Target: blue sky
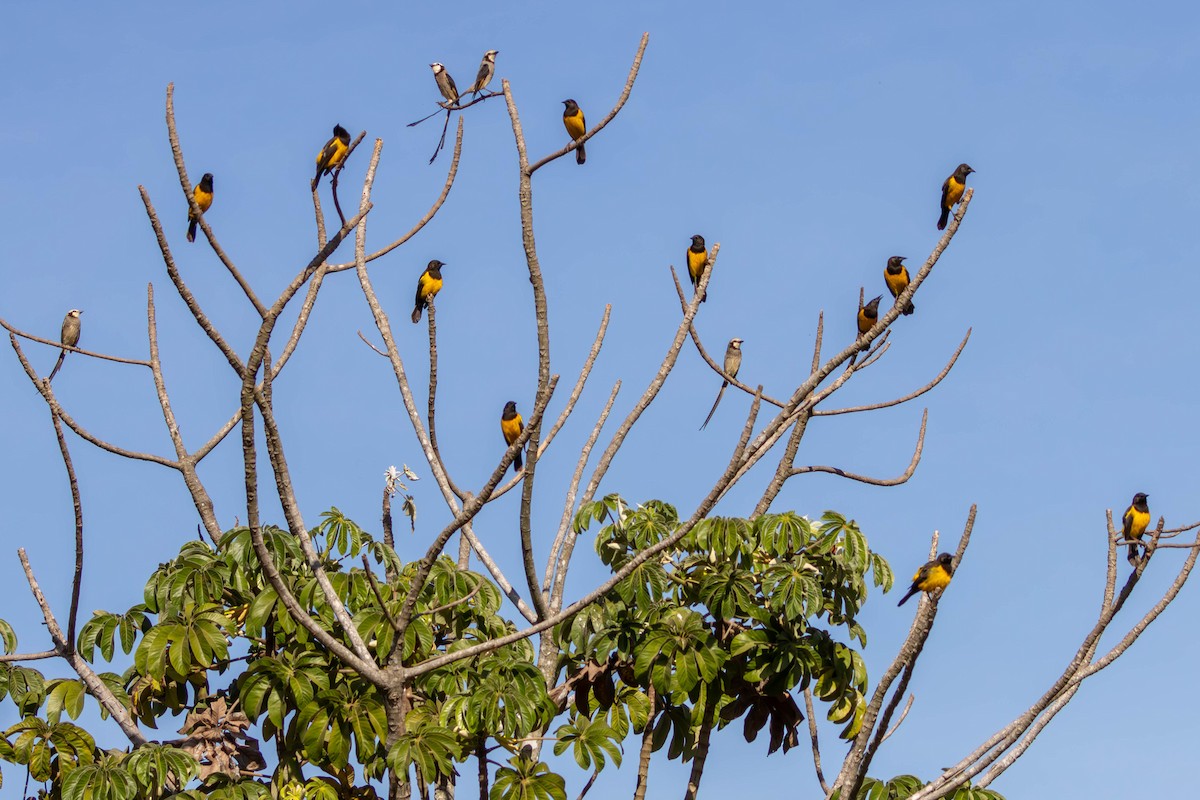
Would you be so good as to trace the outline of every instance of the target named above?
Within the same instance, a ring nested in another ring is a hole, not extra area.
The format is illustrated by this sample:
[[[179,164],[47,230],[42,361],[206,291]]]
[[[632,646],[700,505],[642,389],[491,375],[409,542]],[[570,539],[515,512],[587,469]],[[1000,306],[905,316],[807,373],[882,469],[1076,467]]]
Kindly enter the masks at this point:
[[[891,352],[833,399],[836,406],[891,399],[929,380],[970,327],[973,336],[953,374],[932,393],[898,409],[817,421],[797,459],[890,478],[907,465],[924,406],[930,414],[924,459],[909,485],[878,489],[819,474],[793,479],[775,505],[816,516],[830,507],[853,517],[903,577],[924,560],[932,529],[957,538],[971,502],[980,505],[974,539],[913,682],[915,710],[876,760],[872,773],[934,775],[1029,705],[1063,668],[1094,619],[1104,576],[1104,509],[1120,512],[1139,489],[1170,525],[1194,521],[1195,344],[1187,308],[1200,283],[1188,230],[1198,215],[1197,9],[1182,3],[820,4],[613,3],[350,4],[316,3],[17,7],[7,11],[0,145],[8,155],[0,207],[9,252],[0,315],[16,326],[54,339],[67,308],[83,307],[83,347],[144,358],[146,283],[154,283],[168,381],[185,436],[193,448],[235,410],[236,383],[171,290],[136,190],[147,187],[190,285],[242,355],[253,337],[245,301],[203,243],[184,243],[185,213],[162,122],[165,85],[174,80],[181,138],[191,174],[216,173],[216,199],[207,219],[262,297],[273,297],[312,255],[311,161],[335,122],[385,140],[367,245],[390,242],[423,214],[442,186],[449,159],[426,165],[438,130],[406,127],[438,99],[428,65],[441,60],[464,86],[487,48],[498,49],[497,75],[511,80],[533,158],[564,145],[560,100],[573,96],[594,123],[616,100],[642,31],[652,35],[639,80],[622,115],[588,146],[588,164],[557,161],[534,178],[535,228],[551,306],[553,369],[570,385],[607,303],[614,304],[609,337],[577,416],[543,466],[535,519],[544,533],[557,524],[564,479],[614,380],[626,381],[616,409],[622,416],[658,365],[678,318],[669,272],[697,231],[722,250],[697,327],[715,355],[733,335],[745,339],[742,378],[781,396],[807,373],[817,312],[826,312],[826,354],[850,341],[858,289],[881,293],[885,258],[900,253],[918,265],[933,247],[940,181],[962,160],[974,165],[975,198],[963,228],[916,298],[917,313],[894,325]],[[460,485],[479,485],[503,451],[495,422],[506,399],[528,410],[537,373],[533,317],[517,222],[516,158],[509,121],[498,98],[469,110],[460,176],[442,213],[413,241],[371,268],[375,284],[399,331],[416,392],[424,391],[424,328],[406,324],[415,278],[431,257],[448,263],[439,302],[441,444]],[[1174,788],[1195,745],[1195,696],[1178,688],[1197,660],[1195,587],[1190,587],[1126,657],[1091,681],[996,788],[1011,797],[1152,794]],[[375,530],[382,471],[395,462],[426,472],[386,363],[357,341],[373,324],[352,275],[331,277],[296,358],[275,391],[306,520],[333,505]],[[25,545],[55,607],[65,614],[70,574],[70,502],[45,408],[11,353],[0,361],[3,539],[1,615],[17,625],[26,651],[46,643],[13,551]],[[140,600],[142,579],[195,533],[196,518],[178,476],[151,465],[129,464],[72,440],[89,528],[84,609],[122,610]],[[720,383],[694,352],[685,352],[663,394],[638,427],[603,487],[633,500],[666,499],[687,514],[721,471],[749,401],[730,392],[706,432],[696,432]],[[132,448],[171,452],[146,371],[70,357],[54,388],[91,431]],[[734,728],[719,734],[703,790],[816,795],[807,748],[766,758]],[[889,596],[873,598],[863,617],[873,676],[890,660],[913,615]],[[239,452],[230,440],[201,469],[226,527],[245,519]],[[478,531],[515,574],[517,493],[510,493],[482,516]],[[400,552],[412,558],[447,518],[431,478],[414,485],[421,516]],[[1155,601],[1184,555],[1163,550],[1120,621],[1128,626]],[[769,475],[757,470],[717,510],[748,514]],[[676,796],[683,771],[664,760],[652,769],[650,797]],[[600,576],[589,547],[580,546],[570,586],[579,593]],[[352,203],[370,148],[359,150],[343,178],[343,204]],[[606,789],[620,795],[634,782],[629,766]],[[46,373],[54,351],[24,345]],[[824,759],[840,760],[830,731]]]

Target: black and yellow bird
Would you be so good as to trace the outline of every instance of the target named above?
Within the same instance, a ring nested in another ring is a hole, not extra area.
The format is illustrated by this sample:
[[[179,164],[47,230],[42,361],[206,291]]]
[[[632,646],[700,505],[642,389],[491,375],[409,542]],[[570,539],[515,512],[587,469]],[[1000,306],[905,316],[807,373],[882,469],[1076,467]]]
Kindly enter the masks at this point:
[[[335,125],[332,138],[328,141],[319,153],[316,159],[316,174],[312,182],[312,188],[314,192],[322,175],[327,175],[343,163],[349,151],[350,139],[349,133],[341,125]]]
[[[741,347],[743,340],[739,338],[732,338],[728,344],[723,363],[723,372],[732,378],[736,378],[741,365],[742,357]],[[700,430],[704,430],[716,411],[724,391],[729,384],[729,380],[723,380],[715,401]]]
[[[81,323],[80,316],[83,312],[79,309],[71,309],[64,318],[61,328],[60,343],[68,347],[76,347],[80,339],[81,329]],[[63,348],[47,380],[51,382],[63,364],[68,351]]]
[[[857,317],[857,328],[860,336],[866,334],[876,323],[878,316],[878,307],[882,296],[878,296],[859,309]],[[865,342],[859,347],[860,351],[865,351],[869,349],[870,344]]]
[[[469,90],[473,97],[484,90],[493,78],[495,69],[495,58],[498,53],[496,50],[489,50],[484,54],[474,83]]]
[[[1140,540],[1150,523],[1150,514],[1147,503],[1148,495],[1144,493],[1138,492],[1133,497],[1131,504],[1123,516],[1123,539],[1128,540]],[[1127,559],[1131,565],[1138,566],[1138,545],[1130,543],[1128,547]]]
[[[905,257],[893,256],[888,259],[885,271],[885,282],[894,299],[908,287],[910,280],[908,272],[903,263]],[[910,315],[916,310],[910,299],[902,311],[902,315]]]
[[[452,105],[457,104],[459,100],[459,94],[454,81],[444,66],[440,62],[435,62],[430,65],[433,72],[438,89],[447,102]]]
[[[587,128],[584,115],[574,99],[562,100],[565,107],[563,114],[563,120],[565,128],[572,140],[578,141],[585,135]],[[579,142],[576,152],[576,158],[577,164],[581,165],[585,163],[586,159],[584,144]]]
[[[422,310],[427,307],[432,298],[437,295],[442,287],[443,282],[440,270],[445,264],[436,259],[430,261],[418,280],[415,299],[415,306],[411,316],[414,325],[420,321]]]
[[[908,599],[918,592],[932,593],[936,590],[942,590],[950,584],[954,572],[953,557],[948,553],[941,553],[936,559],[925,564],[914,574],[912,583],[908,591],[898,602],[898,606],[902,606]]]
[[[965,183],[967,176],[975,170],[966,163],[962,163],[955,170],[943,183],[940,204],[940,215],[937,225],[937,230],[944,230],[946,226],[954,205],[958,204],[961,199],[965,189]]]
[[[515,401],[508,401],[504,406],[501,418],[501,429],[506,445],[510,446],[521,434],[524,428],[523,421],[516,409]],[[518,448],[513,461],[514,472],[520,471],[523,466],[522,452]]]
[[[208,211],[212,204],[213,198],[213,174],[205,173],[202,177],[200,183],[193,188],[193,199],[201,214]],[[198,216],[189,208],[188,218],[189,222],[186,238],[188,242],[194,242],[198,223]]]
[[[705,240],[703,236],[697,234],[692,236],[692,242],[686,253],[686,257],[689,277],[695,291],[698,286],[708,261],[708,254]],[[701,302],[706,302],[706,291],[701,298]]]

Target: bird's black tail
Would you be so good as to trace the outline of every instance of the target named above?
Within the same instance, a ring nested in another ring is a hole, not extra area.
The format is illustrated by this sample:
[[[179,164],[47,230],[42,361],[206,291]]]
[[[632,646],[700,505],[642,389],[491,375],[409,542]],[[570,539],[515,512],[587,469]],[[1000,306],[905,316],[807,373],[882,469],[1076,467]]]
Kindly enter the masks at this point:
[[[586,155],[584,145],[580,144],[576,150],[576,161],[578,165],[583,165],[586,160]]]
[[[911,315],[915,310],[915,306],[910,300],[902,312],[903,315]]]
[[[419,323],[421,317],[422,309],[422,305],[417,304],[412,313],[411,318],[412,322],[415,324]]]
[[[920,590],[916,589],[918,588],[913,587],[901,598],[897,605],[901,606],[909,599]]]
[[[513,462],[514,472],[520,472],[523,467],[523,463],[522,452],[519,448],[515,455]]]
[[[56,363],[49,376],[48,381],[52,381],[55,376],[63,364],[67,351],[61,351]]]
[[[715,401],[709,413],[701,427],[700,430],[704,430],[707,425],[713,416],[722,398],[724,391],[728,384],[728,382],[723,382]]]
[[[943,208],[940,215],[937,225],[937,230],[943,230],[946,228],[950,211],[948,208]]]
[[[1140,561],[1138,549],[1138,544],[1128,544],[1128,550],[1127,559],[1130,564],[1136,568]]]
[[[198,222],[196,219],[191,219],[189,222],[186,238],[189,243],[194,242],[196,234]]]

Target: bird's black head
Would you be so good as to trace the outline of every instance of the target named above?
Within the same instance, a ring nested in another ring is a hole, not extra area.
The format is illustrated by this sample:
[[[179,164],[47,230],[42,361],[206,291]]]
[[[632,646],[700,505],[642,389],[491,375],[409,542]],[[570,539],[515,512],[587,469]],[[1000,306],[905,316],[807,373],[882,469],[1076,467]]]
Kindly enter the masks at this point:
[[[200,183],[201,188],[211,193],[213,184],[213,173],[205,173],[202,177]]]
[[[507,418],[511,418],[517,414],[515,401],[508,401],[505,405],[503,411],[503,417]]]
[[[348,131],[338,124],[334,126],[333,132],[334,136],[345,143],[348,143],[350,138]]]
[[[706,243],[704,237],[698,234],[691,237],[692,244],[692,248],[698,250],[706,249]]]
[[[961,163],[957,168],[955,172],[957,177],[960,179],[965,179],[968,174],[975,172],[975,170],[966,163]]]
[[[903,266],[902,263],[906,257],[893,256],[888,259],[887,266],[888,273],[898,274]]]
[[[877,297],[868,302],[863,308],[863,313],[869,317],[876,317],[878,313],[878,307],[882,296],[877,296]]]
[[[433,259],[428,263],[427,268],[431,270],[439,269],[447,264],[436,259]]]
[[[568,100],[561,101],[565,107],[565,112],[569,113],[578,110],[578,106],[575,100],[571,99],[566,99]]]
[[[1148,497],[1147,493],[1138,492],[1133,497],[1132,504],[1140,510],[1146,506]]]

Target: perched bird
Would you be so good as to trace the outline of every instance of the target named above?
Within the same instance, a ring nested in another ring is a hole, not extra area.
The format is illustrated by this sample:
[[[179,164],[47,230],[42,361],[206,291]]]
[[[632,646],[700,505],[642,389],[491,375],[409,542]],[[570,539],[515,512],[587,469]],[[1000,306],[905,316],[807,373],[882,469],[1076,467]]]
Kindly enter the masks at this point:
[[[213,199],[213,174],[205,173],[202,177],[200,183],[193,188],[193,199],[201,213],[207,212],[211,206]],[[189,224],[186,237],[188,242],[194,242],[198,223],[198,216],[189,208],[188,218]]]
[[[318,182],[322,175],[327,175],[343,163],[349,151],[350,135],[344,128],[336,124],[333,130],[333,136],[325,145],[316,158],[316,175],[312,182],[312,189],[315,190]]]
[[[562,101],[565,107],[563,115],[564,125],[572,140],[579,140],[585,135],[587,128],[584,115],[574,99]],[[577,164],[582,165],[587,160],[584,146],[581,142],[576,149],[576,158]]]
[[[80,339],[81,327],[80,316],[83,312],[79,309],[71,309],[64,318],[61,330],[60,343],[68,347],[76,347]],[[62,365],[68,351],[63,349],[60,353],[56,363],[49,376],[48,381],[52,381]]]
[[[882,296],[878,296],[859,309],[857,319],[857,326],[860,336],[867,333],[876,323],[878,316],[878,307]],[[860,346],[860,351],[867,351],[870,346],[868,342]]]
[[[454,105],[458,103],[459,99],[459,95],[454,81],[442,63],[435,62],[430,65],[434,73],[435,81],[440,92],[449,104]]]
[[[902,263],[906,257],[893,256],[888,259],[885,271],[885,282],[894,299],[908,287],[910,280],[906,267]],[[910,315],[916,310],[910,299],[902,311],[902,315]]]
[[[743,340],[739,338],[732,338],[728,344],[724,359],[723,372],[731,377],[736,378],[741,365],[742,357],[741,347]],[[723,380],[715,401],[700,430],[704,429],[716,411],[725,389],[729,384],[729,380]]]
[[[914,574],[912,583],[907,593],[900,600],[897,606],[902,606],[908,599],[918,592],[930,593],[936,590],[941,590],[950,584],[954,572],[953,557],[948,553],[941,553],[936,559],[925,564]]]
[[[411,318],[414,325],[420,321],[422,311],[442,288],[443,282],[440,270],[445,264],[435,259],[430,261],[418,280],[415,301],[415,306]]]
[[[940,205],[941,211],[937,226],[937,230],[944,230],[953,207],[960,201],[965,189],[965,181],[968,175],[976,170],[962,162],[946,180],[943,184]]]
[[[481,62],[475,81],[470,90],[473,97],[484,90],[492,80],[495,70],[495,58],[498,53],[496,50],[489,50],[484,55]]]
[[[689,277],[694,289],[698,286],[707,264],[708,254],[705,239],[700,235],[692,235],[692,245],[688,248],[686,256]],[[706,291],[701,299],[701,303],[706,301]]]
[[[501,419],[501,429],[506,445],[510,445],[522,434],[524,427],[522,419],[516,408],[515,401],[508,401],[504,407]],[[520,471],[523,466],[522,454],[519,448],[513,460],[514,473]]]
[[[1150,523],[1150,514],[1147,502],[1148,495],[1140,492],[1134,495],[1131,504],[1123,516],[1123,538],[1127,540],[1140,540]],[[1138,563],[1138,544],[1129,544],[1127,559],[1131,565],[1136,567]]]

